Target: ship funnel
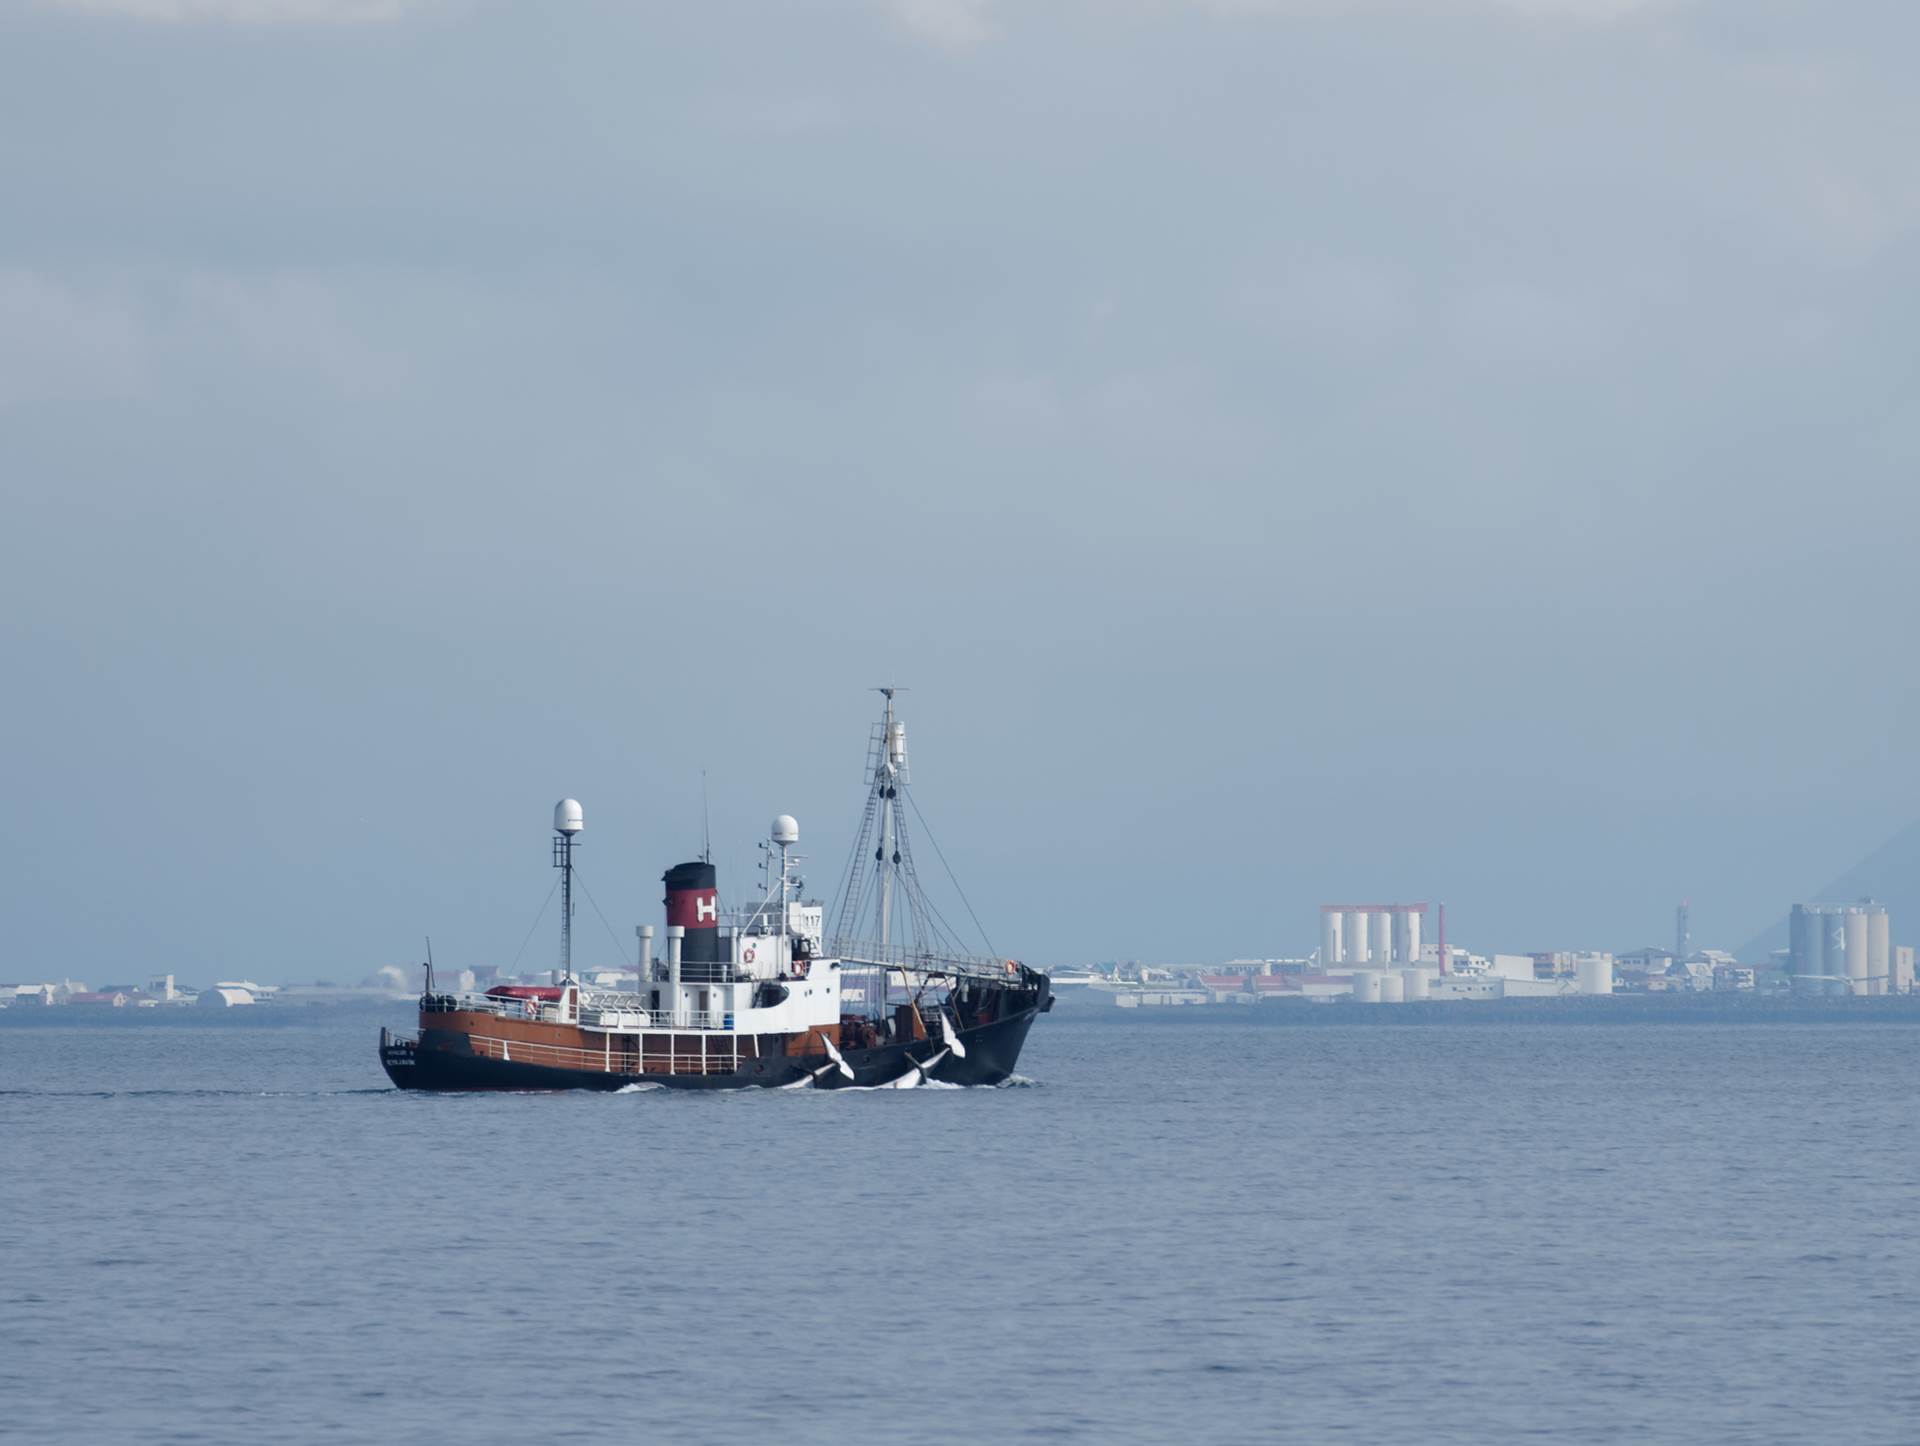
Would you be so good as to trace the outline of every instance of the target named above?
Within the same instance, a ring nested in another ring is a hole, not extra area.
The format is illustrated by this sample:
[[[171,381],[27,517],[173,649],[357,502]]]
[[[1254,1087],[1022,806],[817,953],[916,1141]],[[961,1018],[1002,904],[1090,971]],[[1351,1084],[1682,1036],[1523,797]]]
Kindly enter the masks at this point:
[[[687,963],[718,963],[721,959],[718,925],[717,872],[712,864],[701,860],[674,865],[663,876],[667,925],[686,929],[682,957]]]

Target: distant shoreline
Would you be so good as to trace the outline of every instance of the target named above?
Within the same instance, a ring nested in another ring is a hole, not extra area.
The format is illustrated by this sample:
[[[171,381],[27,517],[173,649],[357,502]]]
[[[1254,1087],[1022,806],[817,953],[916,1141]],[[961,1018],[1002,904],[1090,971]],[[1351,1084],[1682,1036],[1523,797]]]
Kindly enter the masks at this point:
[[[315,1023],[341,1017],[411,1016],[418,1003],[412,999],[384,999],[361,996],[336,1000],[305,1000],[247,1005],[218,1009],[189,1004],[151,1007],[85,1005],[15,1006],[0,1010],[0,1027],[146,1028],[213,1027],[277,1027]]]
[[[1403,1025],[1468,1027],[1513,1023],[1600,1026],[1623,1024],[1920,1024],[1920,994],[1860,998],[1708,993],[1697,995],[1617,995],[1359,1004],[1343,1001],[1312,1003],[1302,1001],[1121,1008],[1104,1001],[1076,1001],[1065,1009],[1064,1017],[1076,1020],[1156,1021],[1178,1019],[1186,1022],[1290,1027]]]

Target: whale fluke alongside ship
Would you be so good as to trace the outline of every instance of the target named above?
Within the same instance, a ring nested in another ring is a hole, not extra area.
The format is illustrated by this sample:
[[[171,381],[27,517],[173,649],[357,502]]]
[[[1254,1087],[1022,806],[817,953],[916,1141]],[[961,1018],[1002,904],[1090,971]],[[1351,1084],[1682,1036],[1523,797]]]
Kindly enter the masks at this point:
[[[642,928],[637,990],[623,993],[586,987],[571,971],[572,853],[585,816],[573,799],[556,806],[553,850],[563,889],[560,981],[550,986],[502,985],[468,996],[436,992],[430,970],[416,1037],[381,1030],[380,1061],[399,1088],[440,1091],[670,1088],[910,1088],[926,1083],[994,1086],[1011,1076],[1030,1027],[1053,1003],[1047,974],[1013,961],[962,950],[918,883],[906,823],[908,775],[904,724],[894,715],[894,689],[886,688],[884,712],[869,742],[866,809],[830,936],[822,903],[803,899],[793,868],[799,827],[789,815],[777,818],[763,849],[767,886],[758,904],[722,916],[715,867],[706,857],[665,871],[666,958],[654,960],[651,927]]]

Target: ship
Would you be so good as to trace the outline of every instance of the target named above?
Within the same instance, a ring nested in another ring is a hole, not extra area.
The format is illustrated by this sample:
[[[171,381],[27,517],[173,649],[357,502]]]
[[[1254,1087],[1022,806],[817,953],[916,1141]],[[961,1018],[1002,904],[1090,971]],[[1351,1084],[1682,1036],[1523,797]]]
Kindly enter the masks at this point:
[[[476,993],[441,992],[429,961],[415,1035],[381,1029],[378,1059],[392,1083],[403,1090],[441,1091],[798,1088],[910,1088],[922,1085],[998,1086],[1012,1079],[1028,1031],[1054,1003],[1048,974],[1012,959],[965,949],[921,883],[913,859],[906,733],[890,686],[868,743],[865,808],[828,930],[826,905],[806,896],[797,869],[798,823],[782,813],[760,845],[762,884],[756,900],[724,910],[710,849],[664,872],[664,955],[655,959],[652,926],[640,926],[634,990],[590,987],[574,976],[571,957],[575,860],[585,812],[572,798],[556,804],[551,845],[561,896],[560,965],[547,984],[501,984]]]

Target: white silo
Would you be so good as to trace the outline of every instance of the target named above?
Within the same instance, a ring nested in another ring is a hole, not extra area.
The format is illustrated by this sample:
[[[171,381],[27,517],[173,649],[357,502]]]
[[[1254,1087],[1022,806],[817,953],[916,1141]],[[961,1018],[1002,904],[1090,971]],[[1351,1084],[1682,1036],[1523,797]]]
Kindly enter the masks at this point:
[[[1846,952],[1846,929],[1843,911],[1829,908],[1823,910],[1820,916],[1820,925],[1822,932],[1822,954],[1823,992],[1844,992],[1847,973]]]
[[[1320,964],[1323,971],[1337,967],[1341,962],[1342,915],[1338,910],[1323,907],[1320,916]]]
[[[1392,914],[1386,911],[1377,911],[1372,915],[1370,927],[1371,955],[1372,961],[1378,964],[1385,965],[1393,962],[1393,937]]]
[[[1401,973],[1395,969],[1379,973],[1381,1003],[1397,1003],[1405,1000],[1404,981]]]
[[[1576,964],[1576,980],[1578,992],[1583,995],[1611,995],[1613,987],[1613,960],[1607,955],[1594,955],[1580,958]]]
[[[1872,906],[1867,915],[1867,945],[1869,992],[1875,996],[1890,993],[1890,971],[1891,959],[1889,918],[1885,906]]]
[[[1370,915],[1365,910],[1351,910],[1344,915],[1344,937],[1345,959],[1349,964],[1365,966],[1370,960],[1368,941]]]
[[[1381,976],[1379,972],[1370,970],[1357,970],[1352,977],[1352,998],[1359,1003],[1382,1003]]]
[[[1398,971],[1402,981],[1403,997],[1409,1001],[1425,1000],[1430,997],[1430,982],[1431,976],[1428,971],[1418,968],[1403,968]]]
[[[1868,992],[1869,959],[1868,940],[1868,919],[1865,910],[1858,907],[1850,907],[1844,916],[1845,956],[1849,994],[1864,995]]]
[[[1413,964],[1420,960],[1423,943],[1422,914],[1414,909],[1402,910],[1400,917],[1404,935],[1404,944],[1399,956],[1404,963]]]

